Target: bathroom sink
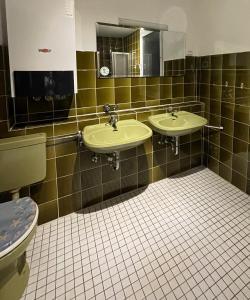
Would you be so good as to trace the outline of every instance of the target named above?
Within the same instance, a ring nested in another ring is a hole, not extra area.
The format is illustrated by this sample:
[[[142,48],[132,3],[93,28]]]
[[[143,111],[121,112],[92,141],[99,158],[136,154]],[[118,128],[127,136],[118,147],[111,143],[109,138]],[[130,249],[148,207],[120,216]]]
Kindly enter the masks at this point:
[[[175,112],[173,117],[171,113],[167,113],[151,116],[148,119],[154,130],[155,131],[163,135],[172,136],[181,136],[189,134],[197,131],[207,124],[207,119],[204,118],[192,113],[184,111]]]
[[[138,121],[134,120],[122,120],[117,122],[117,131],[114,131],[112,127],[106,124],[102,124],[86,126],[83,131],[83,140],[86,147],[96,153],[110,153],[118,151],[123,151],[137,146],[143,143],[152,136],[152,131],[149,127]]]

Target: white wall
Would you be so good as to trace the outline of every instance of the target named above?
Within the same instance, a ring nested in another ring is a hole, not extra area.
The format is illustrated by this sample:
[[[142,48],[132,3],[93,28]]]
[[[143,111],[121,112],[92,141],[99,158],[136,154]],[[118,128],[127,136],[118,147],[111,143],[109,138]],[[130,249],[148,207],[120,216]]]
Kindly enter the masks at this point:
[[[18,0],[7,0],[6,3],[8,39],[10,63],[10,67],[12,91],[12,96],[14,96],[13,79],[13,71],[51,71],[76,70],[75,26],[74,11],[72,16],[67,15],[66,4],[72,2],[64,0],[26,0],[22,1]],[[42,53],[38,51],[45,48],[51,49],[51,53]],[[75,75],[75,91],[77,90],[76,77]]]
[[[76,0],[76,46],[77,50],[86,51],[96,51],[96,33],[95,22],[102,22],[118,24],[118,19],[123,18],[132,19],[150,22],[165,24],[169,25],[169,30],[176,31],[187,32],[187,51],[192,51],[196,54],[196,43],[194,33],[194,27],[192,15],[194,0],[131,0],[92,0],[86,1],[80,0]]]
[[[250,0],[195,0],[194,21],[196,23],[195,30],[195,35],[197,43],[198,53],[200,55],[219,54],[237,52],[250,51]]]

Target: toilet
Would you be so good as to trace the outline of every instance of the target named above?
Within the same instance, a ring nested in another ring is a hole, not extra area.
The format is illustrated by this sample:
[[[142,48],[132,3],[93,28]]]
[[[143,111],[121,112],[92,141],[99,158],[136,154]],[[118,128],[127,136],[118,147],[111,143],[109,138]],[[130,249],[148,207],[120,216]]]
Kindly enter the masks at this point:
[[[26,250],[30,242],[36,231],[38,215],[38,208],[35,202],[29,197],[20,198],[19,195],[20,188],[40,181],[44,179],[46,175],[46,134],[42,133],[3,139],[0,139],[0,192],[9,191],[12,195],[12,200],[0,204],[0,300],[13,300],[20,299],[28,282],[29,274],[29,267],[26,260]]]

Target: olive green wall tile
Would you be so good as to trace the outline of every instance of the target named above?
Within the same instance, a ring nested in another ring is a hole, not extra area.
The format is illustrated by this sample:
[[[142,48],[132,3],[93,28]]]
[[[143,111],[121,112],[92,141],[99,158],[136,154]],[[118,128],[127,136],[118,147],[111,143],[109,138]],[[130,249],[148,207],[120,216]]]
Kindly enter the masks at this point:
[[[70,122],[68,123],[59,123],[54,125],[54,136],[58,136],[62,135],[73,134],[77,133],[78,129],[77,124],[77,122]]]
[[[158,166],[157,166],[152,169],[152,181],[155,182],[163,179],[166,178],[167,173],[166,172],[166,164]]]
[[[51,180],[53,181],[48,181],[39,183],[31,186],[30,189],[30,194],[32,199],[38,204],[40,204],[54,200],[57,198],[57,187],[56,180]]]
[[[190,144],[188,143],[184,144],[181,144],[180,147],[179,152],[180,150],[180,158],[184,158],[190,156]]]
[[[46,148],[46,158],[49,159],[54,158],[56,156],[55,153],[55,148],[54,144],[50,144],[48,145],[47,143]]]
[[[242,176],[247,177],[247,165],[248,167],[247,161],[243,159],[237,155],[234,154],[233,156],[232,167],[233,171],[235,171],[241,174]]]
[[[160,83],[160,77],[146,77],[146,85],[159,85]]]
[[[222,95],[222,86],[212,85],[210,85],[210,98],[216,100],[221,101]]]
[[[249,129],[248,125],[242,123],[236,122],[234,122],[234,137],[235,137],[242,140],[246,142],[248,142],[249,136]]]
[[[156,100],[160,99],[160,85],[153,85],[155,86],[151,85],[153,86],[146,86],[146,100]]]
[[[79,170],[79,155],[75,153],[70,155],[65,156],[57,157],[56,161],[57,175],[59,177],[69,175],[75,173],[77,173]]]
[[[146,101],[146,105],[147,107],[151,106],[155,106],[160,105],[160,100],[148,100]]]
[[[138,175],[136,174],[128,176],[127,177],[123,177],[121,180],[121,192],[124,193],[128,192],[137,188],[138,184],[138,177],[137,179]]]
[[[186,70],[185,73],[184,82],[187,83],[194,83],[192,84],[196,83],[196,71],[192,70]]]
[[[95,52],[81,51],[77,51],[76,53],[77,65],[77,69],[96,69],[95,58],[96,54]]]
[[[78,89],[91,88],[95,88],[96,86],[96,71],[92,70],[88,70],[90,71],[77,71],[77,75]]]
[[[160,150],[153,152],[153,166],[155,167],[161,165],[166,164],[166,149],[161,149],[163,150]]]
[[[155,151],[163,149],[167,150],[166,149],[166,144],[162,144],[161,142],[162,136],[159,134],[155,133],[152,138],[153,142],[153,151]]]
[[[194,84],[184,84],[184,95],[185,97],[194,96],[196,95],[196,85]]]
[[[55,145],[55,150],[57,158],[59,156],[64,156],[70,154],[79,152],[78,151],[78,146],[76,142],[77,141],[70,141],[63,143],[59,143]]]
[[[222,68],[225,69],[236,69],[236,53],[231,53],[233,54],[223,54],[223,64]]]
[[[232,160],[233,154],[230,152],[222,148],[219,149],[220,153],[218,154],[220,154],[219,159],[223,164],[231,168],[232,166]]]
[[[172,96],[173,98],[177,98],[184,97],[184,85],[182,84],[173,84],[172,89]]]
[[[233,144],[233,153],[242,158],[243,159],[248,160],[248,143],[235,138],[234,137]]]
[[[136,77],[138,78],[131,78],[131,86],[146,85],[146,78],[144,77],[140,77],[142,78]]]
[[[250,108],[246,106],[239,105],[235,105],[234,116],[234,120],[238,122],[244,123],[249,125],[250,117]]]
[[[145,101],[146,99],[146,90],[145,86],[132,86],[131,89],[131,102]]]
[[[115,104],[115,92],[114,88],[100,88],[96,90],[97,94],[97,105],[103,105],[108,103],[111,104]]]
[[[222,83],[222,70],[211,70],[211,75],[210,84],[221,85]]]
[[[201,153],[202,149],[202,145],[200,140],[196,141],[191,143],[191,155],[195,155],[196,154]]]
[[[58,218],[58,210],[57,201],[50,201],[50,202],[39,205],[38,206],[39,210],[38,225],[40,225],[42,224]]]
[[[48,137],[52,137],[53,135],[53,126],[52,124],[50,125],[34,127],[30,127],[26,129],[26,134],[45,133],[46,133],[47,138]]]
[[[200,96],[204,98],[210,98],[210,86],[207,84],[200,84],[200,88],[199,86],[200,92]]]
[[[249,103],[250,95],[250,89],[242,88],[244,89],[236,87],[235,90],[235,102],[237,102],[239,104],[244,104],[246,100],[246,105],[250,104]]]
[[[227,86],[223,86],[222,89],[222,95],[221,100],[225,102],[227,102],[234,103],[235,101],[235,88],[233,87],[228,86],[227,88]]]
[[[199,81],[201,83],[206,84],[210,84],[211,74],[211,70],[202,70],[202,72],[200,72]]]
[[[79,173],[75,173],[75,174],[58,178],[57,180],[58,196],[59,198],[68,195],[72,194],[81,190],[81,186],[80,175]]]
[[[97,167],[99,168],[96,168],[81,172],[81,183],[83,191],[85,189],[87,189],[93,187],[97,185],[100,185],[102,181],[102,175],[101,171],[102,171],[101,167]]]
[[[56,160],[54,159],[47,159],[46,162],[46,176],[45,180],[48,181],[55,179],[56,179]]]
[[[163,85],[164,84],[160,85],[160,97],[161,99],[170,98],[172,97],[172,85],[167,85],[165,84]]]
[[[168,163],[166,168],[167,170],[167,177],[173,176],[174,175],[180,172],[180,162],[181,161],[178,160]]]
[[[222,69],[223,57],[222,55],[212,55],[211,58],[211,69]]]
[[[102,166],[102,183],[104,183],[116,180],[119,178],[120,178],[121,174],[121,168],[117,171],[113,170],[109,165],[106,165]]]
[[[233,152],[233,137],[225,134],[223,133],[221,133],[220,136],[220,146],[227,150],[231,152]]]
[[[78,117],[82,115],[89,114],[93,114],[97,112],[97,107],[95,106],[93,107],[82,107],[77,109],[77,115]]]
[[[138,173],[138,188],[141,187],[146,186],[153,182],[153,180],[152,175],[153,177],[152,169],[151,169],[141,172]]]
[[[160,77],[160,84],[166,84],[171,85],[172,83],[172,77]]]
[[[79,90],[77,94],[76,95],[76,99],[77,107],[90,107],[95,106],[97,105],[96,94],[96,90],[94,89],[82,89],[84,90]]]
[[[153,164],[153,158],[152,153],[150,153],[146,155],[138,156],[138,172],[141,172],[152,168]]]
[[[59,216],[63,216],[79,210],[83,207],[82,206],[81,192],[80,192],[64,197],[58,199],[59,212]]]
[[[232,173],[232,184],[239,188],[240,189],[245,192],[246,191],[247,179],[245,177],[238,173],[234,171]]]
[[[143,144],[137,147],[137,153],[138,157],[140,155],[147,154],[152,152],[152,141],[151,139],[147,139]]]
[[[183,172],[190,169],[191,165],[191,162],[189,157],[187,158],[180,159],[180,172]]]
[[[133,148],[123,151],[120,152],[120,160],[125,160],[131,158],[136,157],[136,148]]]
[[[130,87],[131,85],[131,78],[115,78],[115,87],[126,87],[124,86]]]
[[[220,163],[219,166],[219,175],[226,180],[230,182],[231,182],[232,178],[232,170],[231,168],[224,165],[225,164]]]
[[[171,145],[167,146],[167,155],[166,160],[167,158],[167,162],[169,162],[179,159],[179,155],[181,154],[176,155],[174,151],[173,151],[171,146],[169,146]]]
[[[97,118],[87,119],[80,119],[78,122],[79,130],[84,130],[84,129],[86,126],[99,124],[99,118],[95,117]]]
[[[250,69],[250,52],[243,52],[241,53],[237,53],[236,56],[236,63],[237,69]]]
[[[119,120],[125,120],[132,119],[136,120],[136,113],[134,112],[130,112],[132,113],[120,113],[118,114],[119,118]]]
[[[0,95],[6,95],[5,85],[4,72],[5,71],[0,70]]]
[[[190,141],[190,135],[183,135],[185,136],[180,136],[180,144],[183,144],[191,142]]]
[[[131,102],[131,108],[137,108],[146,107],[146,101],[139,101],[135,102]]]
[[[234,119],[234,106],[235,108],[234,104],[223,102],[221,102],[221,116],[228,119]]]
[[[218,160],[215,159],[210,156],[208,156],[208,168],[217,174],[219,174],[219,164]]]
[[[94,204],[98,203],[102,201],[102,186],[97,186],[93,188],[92,188],[82,191],[82,205],[83,207],[87,207]]]
[[[132,158],[125,160],[121,162],[121,175],[122,177],[137,173],[138,171],[138,165],[137,158],[135,157],[133,158]]]
[[[244,88],[250,88],[250,70],[237,70],[236,73],[236,85],[237,87],[241,87],[242,83]]]
[[[121,110],[130,109],[131,107],[131,102],[127,103],[120,103],[119,106],[120,111]]]
[[[191,159],[191,168],[193,168],[201,165],[202,163],[202,155],[200,154],[196,155],[191,156],[190,161]]]
[[[121,187],[120,180],[117,180],[113,181],[103,184],[103,200],[109,199],[116,196],[120,195],[121,191]]]
[[[225,69],[223,70],[222,71],[222,85],[235,86],[236,78],[236,70],[229,70]]]
[[[126,102],[130,103],[131,101],[131,88],[129,87],[116,87],[115,90],[115,103],[126,103]]]
[[[172,82],[173,86],[175,84],[184,84],[184,76],[176,76],[178,77],[174,77],[172,78]]]
[[[114,88],[115,84],[115,80],[113,78],[103,79],[97,78],[96,81],[96,87],[99,88],[105,87]]]
[[[201,69],[210,69],[211,67],[211,56],[204,56],[200,58],[200,65]]]
[[[215,114],[220,115],[221,111],[221,102],[219,101],[210,99],[210,112],[211,114]]]

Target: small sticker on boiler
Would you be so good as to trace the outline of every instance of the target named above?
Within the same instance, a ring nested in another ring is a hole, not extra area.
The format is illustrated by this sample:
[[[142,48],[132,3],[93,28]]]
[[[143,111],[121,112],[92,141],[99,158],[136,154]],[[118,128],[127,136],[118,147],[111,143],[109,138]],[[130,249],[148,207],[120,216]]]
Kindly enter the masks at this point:
[[[68,17],[73,17],[74,15],[74,0],[65,0],[65,15]]]

